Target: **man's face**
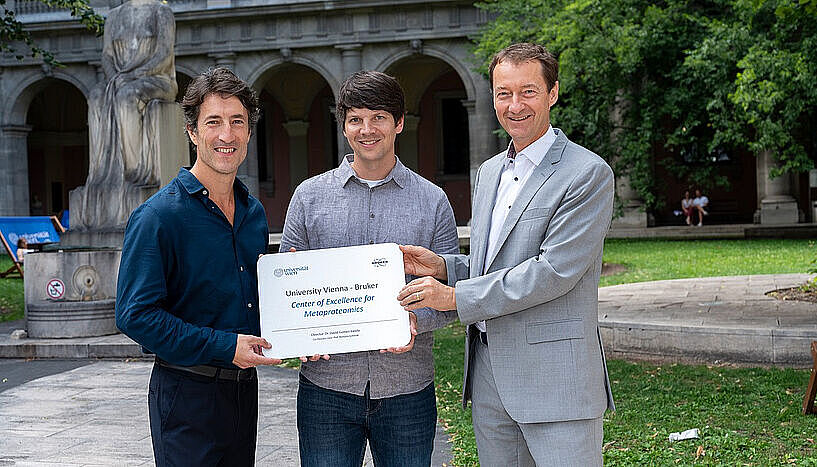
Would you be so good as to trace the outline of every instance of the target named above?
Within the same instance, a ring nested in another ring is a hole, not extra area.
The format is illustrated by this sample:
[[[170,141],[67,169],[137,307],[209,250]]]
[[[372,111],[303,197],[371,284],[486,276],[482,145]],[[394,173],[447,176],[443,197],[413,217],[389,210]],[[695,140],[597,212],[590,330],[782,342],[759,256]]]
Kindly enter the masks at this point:
[[[695,196],[697,197],[701,197],[701,191],[699,190],[695,190]]]
[[[373,110],[362,108],[351,108],[346,113],[344,122],[343,133],[354,152],[356,160],[361,159],[374,162],[388,159],[394,155],[394,148],[396,137],[403,129],[403,117],[395,124],[394,117],[386,110]]]
[[[188,133],[192,141],[197,147],[197,157],[196,166],[200,162],[209,169],[219,174],[234,174],[247,155],[247,146],[250,135],[248,112],[238,98],[234,96],[224,98],[217,94],[208,94],[200,106],[196,132],[188,127]]]
[[[549,125],[549,109],[558,100],[558,80],[549,92],[542,71],[541,64],[535,60],[517,64],[507,61],[500,62],[493,70],[493,100],[497,118],[501,125],[512,138],[516,150],[520,151],[545,134]]]

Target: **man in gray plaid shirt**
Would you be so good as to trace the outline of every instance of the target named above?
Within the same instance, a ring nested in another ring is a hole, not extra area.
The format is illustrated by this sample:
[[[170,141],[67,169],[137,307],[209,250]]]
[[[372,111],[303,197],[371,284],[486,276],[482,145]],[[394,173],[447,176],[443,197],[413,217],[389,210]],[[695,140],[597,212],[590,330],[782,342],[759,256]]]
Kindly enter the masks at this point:
[[[339,167],[304,181],[294,192],[287,214],[281,244],[281,251],[318,249],[390,242],[423,246],[439,254],[458,253],[458,240],[453,211],[443,191],[402,164],[395,154],[395,138],[403,129],[405,107],[403,91],[395,79],[381,72],[356,72],[344,82],[338,94],[336,115],[343,126],[343,132],[354,152],[344,158]],[[301,365],[297,410],[301,466],[358,466],[362,465],[367,439],[376,466],[430,466],[437,415],[433,378],[432,331],[454,320],[457,312],[440,312],[426,308],[409,313],[413,336],[407,347],[333,355],[327,359],[312,358]]]

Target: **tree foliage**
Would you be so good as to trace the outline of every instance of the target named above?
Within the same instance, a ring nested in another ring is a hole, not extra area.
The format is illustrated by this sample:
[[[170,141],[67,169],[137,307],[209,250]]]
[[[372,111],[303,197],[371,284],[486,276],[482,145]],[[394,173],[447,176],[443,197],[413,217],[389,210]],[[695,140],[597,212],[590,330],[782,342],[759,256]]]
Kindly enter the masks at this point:
[[[560,58],[560,102],[553,110],[553,120],[575,140],[606,157],[618,175],[629,175],[631,185],[651,208],[658,204],[653,174],[655,153],[667,151],[676,156],[664,161],[679,178],[693,180],[705,185],[724,185],[729,182],[716,174],[718,156],[740,150],[758,151],[773,150],[781,163],[781,171],[799,171],[811,169],[817,148],[815,109],[817,104],[817,0],[665,0],[657,2],[645,0],[499,0],[477,4],[497,16],[476,39],[475,51],[485,73],[492,54],[513,42],[530,41],[544,44]]]
[[[0,7],[3,11],[2,22],[0,26],[0,51],[14,54],[17,59],[21,60],[25,57],[25,53],[19,50],[21,45],[28,49],[29,55],[33,58],[41,57],[44,62],[52,66],[57,66],[61,65],[51,52],[37,45],[33,39],[30,33],[18,19],[14,11],[10,9],[5,0],[0,0]],[[38,0],[42,3],[52,8],[67,9],[73,17],[78,18],[87,29],[98,36],[102,35],[104,26],[104,18],[96,13],[90,6],[87,0]]]

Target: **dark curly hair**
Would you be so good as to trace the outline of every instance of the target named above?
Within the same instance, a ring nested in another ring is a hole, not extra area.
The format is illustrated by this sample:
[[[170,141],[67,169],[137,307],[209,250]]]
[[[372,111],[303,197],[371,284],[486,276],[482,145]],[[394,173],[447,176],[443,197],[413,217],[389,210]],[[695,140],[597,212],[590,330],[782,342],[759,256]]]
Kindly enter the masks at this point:
[[[208,94],[217,94],[224,98],[234,96],[238,98],[247,111],[251,131],[254,129],[260,115],[259,101],[256,92],[244,81],[228,68],[222,67],[217,67],[210,69],[194,78],[189,85],[181,102],[186,124],[193,132],[197,131],[197,122],[201,105]]]

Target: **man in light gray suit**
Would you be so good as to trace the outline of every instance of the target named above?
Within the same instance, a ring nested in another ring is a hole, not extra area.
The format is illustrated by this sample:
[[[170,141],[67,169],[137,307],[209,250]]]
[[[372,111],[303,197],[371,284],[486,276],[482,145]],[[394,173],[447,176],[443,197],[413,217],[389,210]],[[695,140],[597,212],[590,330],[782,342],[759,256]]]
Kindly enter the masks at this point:
[[[484,162],[477,173],[472,206],[471,255],[438,255],[418,246],[402,246],[406,273],[425,277],[410,282],[397,297],[408,311],[427,306],[440,310],[457,310],[460,320],[467,325],[463,403],[470,399],[480,463],[484,466],[602,465],[602,417],[605,409],[614,409],[598,327],[597,290],[601,270],[603,241],[611,220],[614,184],[612,170],[599,156],[568,140],[564,133],[550,125],[549,112],[558,99],[558,63],[541,45],[514,44],[496,54],[490,68],[494,105],[499,122],[513,139],[508,149]]]

